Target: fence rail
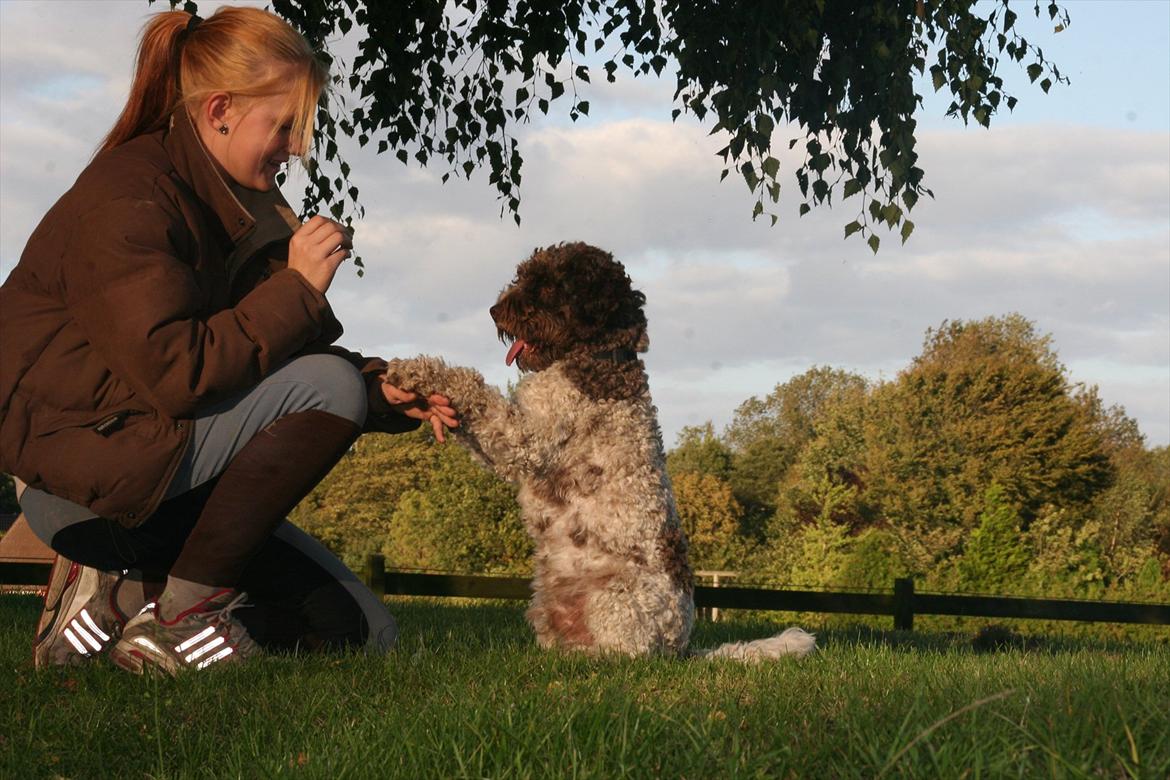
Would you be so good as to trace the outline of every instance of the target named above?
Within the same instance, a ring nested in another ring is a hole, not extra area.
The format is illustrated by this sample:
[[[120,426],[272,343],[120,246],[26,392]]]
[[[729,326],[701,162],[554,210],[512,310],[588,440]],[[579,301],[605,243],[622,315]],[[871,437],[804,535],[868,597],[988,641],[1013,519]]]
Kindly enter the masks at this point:
[[[895,629],[912,630],[915,615],[936,615],[1081,621],[1170,625],[1170,604],[1084,601],[947,594],[916,593],[912,579],[895,579],[892,593],[858,593],[699,586],[695,588],[695,605],[703,607],[803,612],[887,615],[893,617]],[[377,594],[526,600],[530,595],[530,579],[519,577],[496,577],[387,571],[382,556],[369,556],[362,580]],[[43,586],[48,582],[50,564],[0,562],[0,585]]]
[[[860,593],[697,586],[694,599],[696,607],[705,607],[804,612],[885,615],[892,616],[895,629],[912,630],[914,615],[935,615],[1016,618],[1170,625],[1170,604],[1086,601],[947,594],[916,593],[911,578],[899,578],[894,581],[893,593]],[[517,577],[493,577],[386,571],[383,556],[368,557],[364,580],[376,593],[385,594],[526,600],[530,595],[530,579]]]

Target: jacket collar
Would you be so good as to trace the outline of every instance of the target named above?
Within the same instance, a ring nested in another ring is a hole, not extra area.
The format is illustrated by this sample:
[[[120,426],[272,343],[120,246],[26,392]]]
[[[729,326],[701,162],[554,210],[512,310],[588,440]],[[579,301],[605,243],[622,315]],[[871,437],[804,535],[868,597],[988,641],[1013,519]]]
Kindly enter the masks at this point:
[[[227,264],[230,277],[255,252],[271,243],[288,239],[302,223],[277,187],[268,192],[251,190],[236,184],[207,150],[199,136],[187,111],[181,107],[172,114],[171,127],[164,140],[164,146],[179,176],[191,185],[197,196],[207,204],[221,222],[233,245]]]
[[[237,244],[255,226],[255,219],[233,194],[226,183],[226,175],[204,146],[185,108],[181,106],[172,113],[170,130],[164,138],[163,145],[178,175],[192,187],[195,193],[217,216],[233,244]]]

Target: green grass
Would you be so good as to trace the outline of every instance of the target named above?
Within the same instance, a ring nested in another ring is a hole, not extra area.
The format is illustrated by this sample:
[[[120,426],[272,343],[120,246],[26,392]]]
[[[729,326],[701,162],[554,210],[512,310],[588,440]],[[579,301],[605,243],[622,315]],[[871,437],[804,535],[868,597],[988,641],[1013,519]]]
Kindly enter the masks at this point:
[[[1033,642],[1024,649],[976,654],[966,637],[836,629],[821,632],[822,651],[807,659],[758,665],[666,659],[592,659],[537,651],[517,605],[393,600],[403,636],[398,651],[386,657],[278,657],[171,679],[131,677],[104,663],[87,668],[32,671],[29,643],[40,605],[33,597],[0,596],[0,777],[472,777],[664,777],[675,778],[786,777],[1166,777],[1170,772],[1170,651],[1165,643]],[[695,646],[772,633],[773,623],[734,621],[698,626]]]

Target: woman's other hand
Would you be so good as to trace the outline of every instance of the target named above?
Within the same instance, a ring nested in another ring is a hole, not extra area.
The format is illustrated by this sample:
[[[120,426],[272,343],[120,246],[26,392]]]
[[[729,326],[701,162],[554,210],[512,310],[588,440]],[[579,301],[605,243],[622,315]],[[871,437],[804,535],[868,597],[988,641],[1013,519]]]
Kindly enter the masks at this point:
[[[403,390],[389,383],[382,383],[382,390],[385,397],[394,410],[411,418],[430,422],[435,438],[440,442],[445,442],[444,427],[454,428],[459,426],[457,414],[449,399],[439,394],[432,394],[423,399],[416,393]]]
[[[348,257],[353,246],[351,234],[342,224],[320,215],[314,215],[289,240],[288,267],[301,273],[313,287],[323,294],[327,291],[340,264]]]

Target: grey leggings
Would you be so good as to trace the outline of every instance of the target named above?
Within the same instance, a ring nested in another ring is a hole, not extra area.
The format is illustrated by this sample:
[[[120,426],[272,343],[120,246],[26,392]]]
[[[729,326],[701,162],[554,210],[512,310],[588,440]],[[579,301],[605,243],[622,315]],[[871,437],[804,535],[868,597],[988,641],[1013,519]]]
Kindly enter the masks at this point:
[[[170,499],[192,490],[219,475],[253,436],[276,420],[291,413],[315,409],[349,419],[360,427],[364,424],[367,412],[366,390],[361,376],[350,363],[335,355],[309,355],[288,362],[267,377],[251,390],[207,408],[194,418],[188,449],[164,497]],[[48,545],[61,528],[95,517],[92,510],[30,487],[20,498],[21,507],[33,531]]]
[[[185,494],[195,494],[224,471],[239,451],[258,433],[280,417],[308,410],[324,411],[363,426],[367,412],[366,388],[361,376],[349,362],[334,355],[310,355],[294,359],[276,370],[251,390],[207,408],[194,419],[188,448],[164,499],[180,501]],[[100,568],[135,568],[133,546],[114,539],[114,552],[86,561],[79,540],[94,538],[88,527],[96,517],[90,509],[30,487],[20,497],[20,505],[31,528],[42,541],[73,559]],[[382,603],[348,569],[318,542],[286,521],[276,530],[274,545],[281,547],[281,560],[292,565],[298,554],[341,585],[360,607],[368,624],[370,642],[385,650],[392,645],[396,633],[393,619]]]

